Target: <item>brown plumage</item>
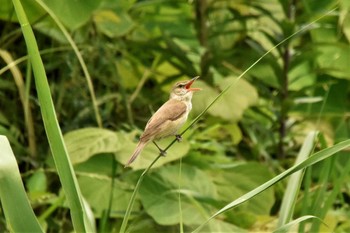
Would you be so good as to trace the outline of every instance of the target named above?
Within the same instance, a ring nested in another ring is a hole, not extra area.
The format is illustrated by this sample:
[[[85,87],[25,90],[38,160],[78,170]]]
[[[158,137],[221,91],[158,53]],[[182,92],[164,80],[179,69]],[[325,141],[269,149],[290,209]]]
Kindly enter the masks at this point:
[[[179,82],[175,84],[170,95],[169,100],[160,107],[154,114],[147,123],[144,131],[140,138],[139,142],[137,146],[129,160],[126,164],[125,167],[129,166],[137,157],[141,153],[143,149],[149,142],[161,139],[170,136],[175,135],[179,129],[186,121],[189,113],[192,107],[191,99],[194,91],[201,90],[198,88],[191,88],[191,86],[198,77],[196,77],[188,81]]]

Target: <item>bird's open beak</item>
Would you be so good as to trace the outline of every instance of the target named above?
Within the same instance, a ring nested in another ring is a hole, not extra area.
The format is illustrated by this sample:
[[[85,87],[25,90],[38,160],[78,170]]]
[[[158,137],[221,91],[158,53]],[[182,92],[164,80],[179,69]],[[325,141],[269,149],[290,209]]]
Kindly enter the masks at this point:
[[[198,76],[195,77],[188,82],[185,87],[188,91],[199,91],[202,89],[200,88],[191,88],[191,86],[194,82],[196,80],[200,77]]]

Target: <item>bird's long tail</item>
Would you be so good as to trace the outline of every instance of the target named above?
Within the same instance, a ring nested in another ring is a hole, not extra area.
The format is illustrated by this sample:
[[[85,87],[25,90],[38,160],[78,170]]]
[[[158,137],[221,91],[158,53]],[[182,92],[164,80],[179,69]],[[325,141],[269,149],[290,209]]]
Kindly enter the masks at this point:
[[[125,167],[128,167],[138,156],[146,145],[147,143],[140,141],[137,146],[132,155],[128,161],[125,165]]]

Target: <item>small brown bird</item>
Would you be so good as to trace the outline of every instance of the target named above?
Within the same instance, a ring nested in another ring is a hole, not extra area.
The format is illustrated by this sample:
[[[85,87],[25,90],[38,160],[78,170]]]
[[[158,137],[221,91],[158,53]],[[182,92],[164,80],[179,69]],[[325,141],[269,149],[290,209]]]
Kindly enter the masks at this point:
[[[189,113],[192,108],[191,98],[192,99],[193,92],[201,90],[200,88],[190,88],[194,81],[200,77],[198,76],[188,81],[184,81],[176,83],[173,87],[170,96],[169,100],[160,107],[154,114],[147,123],[144,131],[140,138],[139,142],[135,150],[129,160],[126,164],[125,167],[129,166],[137,157],[148,143],[152,141],[155,144],[162,154],[165,152],[157,145],[155,141],[169,136],[175,135],[177,140],[180,141],[182,136],[176,134],[180,127],[186,122]]]

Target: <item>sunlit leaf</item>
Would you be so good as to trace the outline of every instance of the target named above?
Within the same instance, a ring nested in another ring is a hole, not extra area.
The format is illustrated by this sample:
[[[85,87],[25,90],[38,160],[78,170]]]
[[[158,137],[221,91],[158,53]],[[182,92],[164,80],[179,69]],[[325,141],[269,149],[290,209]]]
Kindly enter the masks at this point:
[[[106,129],[94,128],[86,128],[68,132],[64,137],[67,149],[70,157],[73,164],[78,163],[84,162],[92,156],[99,153],[113,153],[121,149],[123,146],[120,142],[117,134],[111,131]]]
[[[233,122],[237,121],[242,117],[244,110],[253,105],[257,103],[258,97],[257,91],[253,86],[243,79],[240,79],[228,92],[223,95],[221,99],[212,106],[209,110],[209,112],[211,115],[220,117],[226,120],[233,121]],[[224,89],[230,84],[236,80],[232,77],[229,77],[219,81],[218,86],[219,90],[214,89],[216,88],[211,87],[199,80],[197,82],[196,86],[202,88],[202,91],[198,92],[193,99],[193,107],[194,115],[202,110],[218,95],[219,91]]]

